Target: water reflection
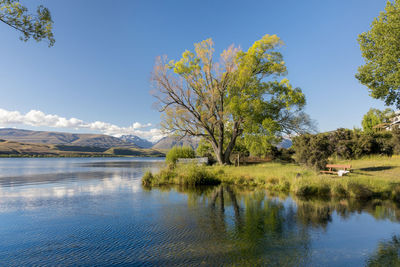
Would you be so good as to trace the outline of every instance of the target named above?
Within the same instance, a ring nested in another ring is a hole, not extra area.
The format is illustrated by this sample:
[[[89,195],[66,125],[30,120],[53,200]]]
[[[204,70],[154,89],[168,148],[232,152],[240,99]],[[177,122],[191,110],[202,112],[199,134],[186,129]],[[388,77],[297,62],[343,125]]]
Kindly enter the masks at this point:
[[[334,250],[326,252],[327,256],[315,254],[318,249],[313,248],[312,239],[316,232],[325,233],[328,229],[329,225],[337,223],[338,217],[344,221],[352,219],[354,215],[367,214],[377,221],[381,220],[396,222],[400,221],[400,211],[398,206],[392,201],[375,200],[364,202],[352,199],[307,200],[285,196],[277,197],[271,196],[264,190],[251,190],[224,185],[210,188],[194,188],[178,186],[161,187],[156,189],[165,192],[172,190],[184,193],[187,197],[187,203],[192,209],[205,208],[206,214],[194,214],[199,230],[211,238],[209,249],[224,254],[223,259],[219,259],[218,256],[209,258],[209,264],[243,264],[251,266],[311,266],[316,265],[333,266],[350,262],[356,266],[362,266],[365,259],[365,251],[361,239],[352,241],[355,246],[359,246],[362,251],[343,251],[343,257],[334,254]],[[397,238],[393,238],[387,245],[380,244],[378,250],[369,260],[371,266],[398,266],[387,264],[387,262],[397,262],[399,250],[400,246]],[[236,248],[222,252],[221,247]],[[335,260],[328,257],[336,256]],[[339,244],[329,244],[334,247]],[[369,234],[368,230],[365,234]]]
[[[58,199],[88,196],[98,196],[114,194],[118,192],[128,192],[133,193],[141,191],[140,180],[145,170],[157,171],[163,163],[158,161],[151,160],[112,161],[108,160],[100,161],[89,161],[83,158],[83,163],[78,160],[73,161],[70,159],[63,160],[59,163],[53,164],[54,159],[37,161],[38,163],[35,169],[31,164],[20,166],[20,169],[16,168],[9,168],[9,176],[3,173],[0,177],[0,212],[12,211],[20,209],[34,209],[46,205],[53,199]],[[54,165],[58,166],[58,170],[51,172]],[[30,171],[23,171],[25,166]],[[3,162],[0,162],[0,166],[4,166]]]
[[[187,197],[187,204],[193,212],[182,216],[192,216],[191,220],[195,222],[196,229],[192,231],[197,232],[192,236],[192,240],[188,241],[185,245],[191,248],[191,255],[202,259],[203,264],[217,266],[223,265],[256,266],[308,266],[310,262],[310,236],[306,228],[296,223],[296,213],[294,205],[286,206],[278,199],[269,198],[264,191],[248,191],[226,185],[214,187],[192,188],[179,186],[169,187],[161,187],[154,190],[166,192],[170,190],[184,193]],[[172,219],[169,214],[164,216],[168,219],[166,224],[175,223],[179,226],[185,219],[181,217]],[[185,248],[182,248],[181,254],[183,257],[188,256]],[[171,210],[166,211],[170,214]]]
[[[363,201],[355,199],[340,199],[320,200],[316,199],[310,200],[306,200],[299,198],[293,198],[298,208],[298,217],[303,224],[310,224],[314,226],[325,228],[332,220],[332,213],[334,212],[343,219],[350,218],[353,214],[367,213],[377,220],[388,220],[394,222],[400,222],[400,209],[399,204],[390,200],[383,200],[375,199],[367,201]]]
[[[399,236],[395,234],[400,232],[400,209],[394,202],[377,200],[362,202],[352,199],[302,199],[282,194],[274,195],[263,190],[222,185],[211,187],[184,187],[180,186],[142,187],[140,179],[147,169],[157,171],[161,163],[155,162],[115,159],[71,159],[56,161],[52,159],[24,165],[24,161],[0,161],[0,167],[6,169],[0,176],[0,259],[0,266],[50,265],[57,263],[64,265],[85,265],[89,266],[119,264],[124,265],[165,266],[211,265],[268,266],[360,266],[367,264],[374,266],[387,266],[398,263]]]
[[[400,266],[400,236],[396,235],[394,235],[390,240],[381,242],[379,243],[378,247],[374,253],[368,258],[367,263],[366,265],[371,267],[392,266]]]

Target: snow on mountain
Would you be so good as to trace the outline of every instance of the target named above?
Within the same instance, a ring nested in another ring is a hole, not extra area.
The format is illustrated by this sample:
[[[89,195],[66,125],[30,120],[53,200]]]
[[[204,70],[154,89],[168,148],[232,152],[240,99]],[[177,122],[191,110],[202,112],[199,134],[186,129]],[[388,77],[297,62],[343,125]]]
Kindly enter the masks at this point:
[[[142,148],[151,148],[153,145],[153,143],[147,140],[134,135],[123,135],[118,138],[122,140],[122,141],[136,145]]]

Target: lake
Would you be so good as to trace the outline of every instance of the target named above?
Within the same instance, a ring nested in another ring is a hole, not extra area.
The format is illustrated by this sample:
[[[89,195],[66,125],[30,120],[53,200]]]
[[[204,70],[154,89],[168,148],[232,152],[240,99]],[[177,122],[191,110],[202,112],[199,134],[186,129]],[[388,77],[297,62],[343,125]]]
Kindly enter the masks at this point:
[[[141,177],[146,170],[157,171],[163,164],[163,159],[151,158],[14,158],[0,159],[0,266],[62,265],[87,266],[121,265],[140,266],[233,266],[388,266],[398,259],[400,248],[400,207],[393,202],[376,200],[361,202],[351,199],[338,200],[302,199],[281,194],[272,194],[260,189],[231,187],[226,185],[214,187],[188,188],[176,186],[156,188],[144,188],[141,184]]]

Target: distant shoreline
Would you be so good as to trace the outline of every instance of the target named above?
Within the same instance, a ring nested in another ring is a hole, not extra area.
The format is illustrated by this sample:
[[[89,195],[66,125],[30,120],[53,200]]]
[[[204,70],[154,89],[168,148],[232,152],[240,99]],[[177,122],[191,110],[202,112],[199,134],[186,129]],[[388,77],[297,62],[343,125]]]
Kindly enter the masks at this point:
[[[135,155],[20,155],[16,154],[14,155],[10,154],[12,155],[0,155],[0,159],[3,158],[165,158],[165,156],[161,156],[141,155],[133,156]]]

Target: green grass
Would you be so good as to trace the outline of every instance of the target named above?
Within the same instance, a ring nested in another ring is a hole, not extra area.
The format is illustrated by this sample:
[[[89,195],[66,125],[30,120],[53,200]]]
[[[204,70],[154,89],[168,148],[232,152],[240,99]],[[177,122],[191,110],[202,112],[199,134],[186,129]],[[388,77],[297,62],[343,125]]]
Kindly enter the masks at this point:
[[[153,175],[151,172],[146,172],[142,179],[142,183],[147,186],[161,185],[176,184],[189,186],[210,185],[215,185],[221,183],[221,182],[217,175],[208,168],[203,166],[199,166],[188,164],[183,165],[178,165],[178,167],[173,167],[170,165],[163,169],[158,173]]]
[[[374,156],[356,160],[338,161],[335,163],[344,163],[352,165],[352,172],[346,176],[340,177],[333,175],[322,175],[305,167],[290,163],[281,163],[273,162],[254,165],[236,167],[234,166],[198,166],[178,165],[174,168],[169,167],[156,174],[152,174],[152,178],[147,180],[147,185],[171,184],[183,184],[187,183],[200,184],[190,180],[201,181],[201,184],[205,184],[209,181],[213,183],[219,182],[245,186],[255,186],[262,187],[271,191],[292,193],[298,196],[340,197],[352,197],[362,199],[376,198],[389,199],[400,201],[400,156],[387,157],[383,156]]]

